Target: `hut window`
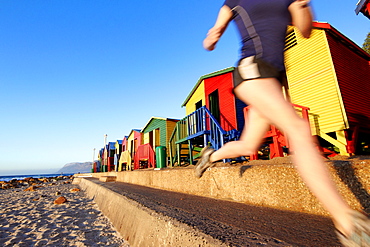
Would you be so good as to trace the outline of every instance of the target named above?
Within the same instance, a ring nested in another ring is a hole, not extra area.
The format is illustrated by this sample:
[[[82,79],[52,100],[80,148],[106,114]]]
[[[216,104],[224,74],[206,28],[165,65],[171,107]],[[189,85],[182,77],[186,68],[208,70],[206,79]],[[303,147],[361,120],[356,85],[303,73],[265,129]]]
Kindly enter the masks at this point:
[[[202,101],[201,99],[200,101],[199,101],[195,104],[196,110],[202,107],[203,106]]]
[[[294,29],[293,29],[287,33],[285,40],[285,47],[284,51],[286,51],[295,46],[296,44],[297,46],[297,40],[296,35]]]
[[[160,128],[158,128],[154,130],[155,134],[155,147],[160,146],[161,142],[160,144]]]
[[[133,157],[135,156],[135,150],[136,142],[136,138],[135,140],[131,140],[130,146],[131,146],[130,154],[132,158]]]
[[[156,147],[152,144],[154,144],[153,139],[154,139],[153,136],[153,131],[151,131],[148,133],[149,137],[149,143],[152,148],[154,148]]]
[[[211,114],[213,115],[218,122],[220,122],[220,114],[219,101],[219,97],[218,90],[216,90],[210,94],[209,95],[209,105]]]

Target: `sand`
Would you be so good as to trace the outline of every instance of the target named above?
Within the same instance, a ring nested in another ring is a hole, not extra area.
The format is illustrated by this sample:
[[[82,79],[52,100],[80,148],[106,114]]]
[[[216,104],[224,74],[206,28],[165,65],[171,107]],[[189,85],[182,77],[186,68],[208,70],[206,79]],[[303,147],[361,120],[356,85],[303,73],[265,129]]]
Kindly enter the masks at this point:
[[[109,219],[102,214],[93,200],[87,198],[83,191],[70,192],[70,190],[79,187],[71,183],[65,184],[66,180],[62,180],[46,183],[44,183],[33,191],[24,191],[28,186],[18,188],[3,190],[0,189],[0,246],[74,246],[113,246],[127,247],[129,246],[114,228]],[[68,201],[62,204],[54,204],[54,201],[61,196],[65,197]]]

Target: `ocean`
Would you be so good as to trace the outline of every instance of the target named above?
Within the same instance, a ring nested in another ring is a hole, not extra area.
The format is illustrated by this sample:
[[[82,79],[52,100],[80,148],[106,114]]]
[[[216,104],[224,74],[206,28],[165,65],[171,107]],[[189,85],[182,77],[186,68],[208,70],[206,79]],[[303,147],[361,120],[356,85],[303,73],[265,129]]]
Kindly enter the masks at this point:
[[[25,175],[14,175],[0,176],[0,181],[10,181],[14,179],[21,180],[25,178],[31,177],[36,178],[44,178],[51,177],[64,176],[68,176],[76,174],[74,173],[60,173],[56,174],[43,174]]]

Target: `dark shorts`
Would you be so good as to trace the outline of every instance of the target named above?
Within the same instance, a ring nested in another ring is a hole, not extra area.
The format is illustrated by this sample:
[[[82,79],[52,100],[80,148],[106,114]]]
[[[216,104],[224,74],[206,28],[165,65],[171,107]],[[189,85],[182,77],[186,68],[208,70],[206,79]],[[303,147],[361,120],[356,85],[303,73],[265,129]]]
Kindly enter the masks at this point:
[[[286,77],[285,71],[281,71],[269,64],[260,59],[257,59],[253,56],[244,58],[239,61],[238,65],[235,69],[233,73],[234,89],[244,81],[262,78],[276,78],[282,85],[285,83]]]

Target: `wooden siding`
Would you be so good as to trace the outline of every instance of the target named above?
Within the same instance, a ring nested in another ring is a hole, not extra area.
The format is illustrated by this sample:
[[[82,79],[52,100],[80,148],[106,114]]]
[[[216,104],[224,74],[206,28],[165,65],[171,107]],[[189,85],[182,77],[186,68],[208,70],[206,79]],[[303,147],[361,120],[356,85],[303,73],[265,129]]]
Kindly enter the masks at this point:
[[[128,150],[131,155],[132,148],[131,143],[135,138],[135,133],[133,130],[128,137],[127,140],[127,152]]]
[[[369,65],[370,56],[366,57],[360,55],[354,52],[345,44],[339,39],[328,33],[327,37],[331,51],[334,65],[338,80],[339,86],[343,100],[344,105],[349,122],[359,124],[363,127],[370,128],[370,70]]]
[[[143,143],[142,133],[140,132],[135,132],[135,137],[138,141],[138,145],[142,145]]]
[[[150,143],[150,138],[149,134],[151,133],[147,132],[149,133],[144,133],[143,136],[143,144],[147,144]]]
[[[292,103],[308,107],[310,108],[310,121],[313,134],[318,134],[318,130],[327,133],[347,128],[348,125],[338,84],[325,31],[318,29],[313,29],[312,34],[310,39],[304,39],[296,29],[297,44],[285,52],[289,91]],[[289,26],[289,31],[293,28]]]
[[[125,137],[122,141],[122,152],[126,151],[128,147],[127,148],[128,143],[128,139],[127,138],[129,137]]]
[[[223,129],[227,131],[234,129],[237,129],[236,110],[235,97],[232,91],[233,87],[232,72],[230,72],[223,74],[219,75],[209,78],[205,79],[205,95],[207,108],[209,109],[209,100],[208,96],[217,89],[219,94],[220,121],[220,124]]]
[[[161,146],[166,146],[166,121],[167,120],[163,119],[152,118],[150,122],[142,131],[144,134],[144,144],[145,144],[149,143],[149,132],[152,132],[153,130],[153,144],[155,145],[157,139],[161,140],[159,142],[160,147]],[[158,129],[158,127],[160,131],[159,135],[161,136],[156,136],[156,131],[154,130]],[[155,147],[153,147],[153,150],[155,150]]]
[[[178,120],[169,120],[167,121],[166,134],[166,142],[165,140],[166,144],[163,146],[166,146],[167,153],[167,157],[169,157],[170,156],[168,142],[169,144],[170,138],[176,126],[176,122],[177,124]]]
[[[202,100],[202,105],[205,105],[205,96],[204,83],[204,79],[199,85],[191,97],[186,104],[186,115],[188,115],[195,111],[196,109],[196,103]]]
[[[245,123],[244,116],[244,112],[243,110],[247,105],[242,101],[237,98],[235,98],[236,111],[237,129],[237,130],[242,131]]]
[[[131,142],[136,139],[137,140],[136,143],[137,144],[136,149],[137,147],[137,146],[142,144],[143,144],[142,141],[142,136],[141,132],[136,131],[132,131],[128,137],[127,140],[127,151],[128,149],[131,153]],[[135,149],[134,151],[136,151]]]
[[[122,151],[122,144],[121,144],[117,141],[116,140],[115,147],[115,152],[116,154],[120,154]]]
[[[153,137],[153,145],[154,143],[153,149],[155,152],[155,148],[159,146],[165,146],[167,151],[167,156],[169,156],[169,152],[168,145],[170,137],[175,127],[178,120],[174,119],[168,119],[152,118],[150,121],[143,130],[144,136],[144,144],[150,143],[150,133],[152,133]]]

